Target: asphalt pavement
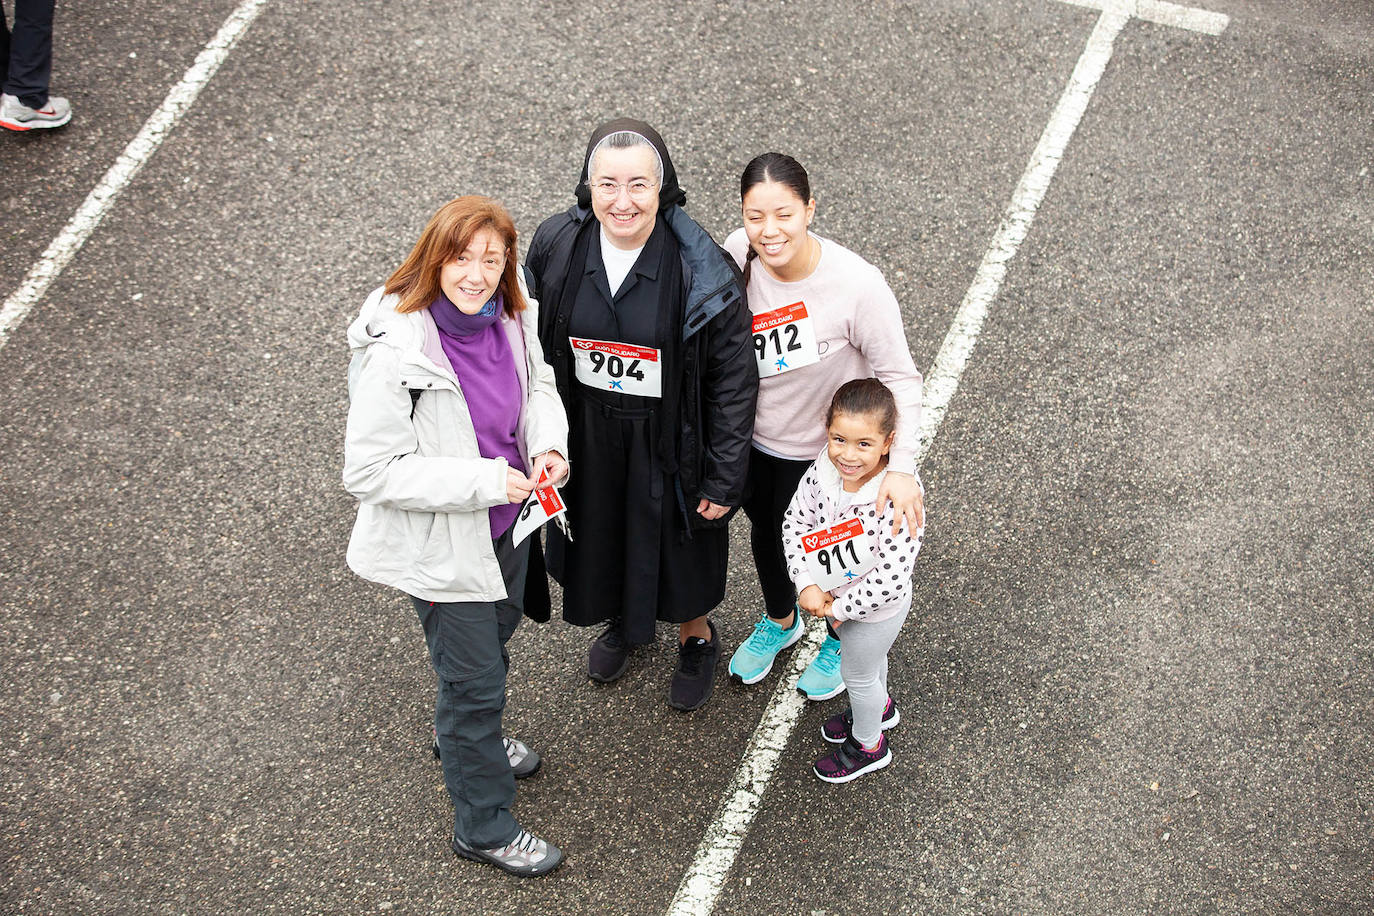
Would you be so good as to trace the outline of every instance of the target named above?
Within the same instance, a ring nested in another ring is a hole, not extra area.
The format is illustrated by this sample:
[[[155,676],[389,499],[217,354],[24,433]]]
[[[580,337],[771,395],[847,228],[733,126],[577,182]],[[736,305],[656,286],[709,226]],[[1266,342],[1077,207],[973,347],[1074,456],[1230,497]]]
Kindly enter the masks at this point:
[[[419,628],[405,598],[352,576],[342,559],[355,505],[340,486],[348,320],[402,258],[434,208],[459,193],[487,193],[507,203],[526,241],[541,218],[569,205],[589,129],[622,113],[654,123],[671,148],[693,216],[721,240],[738,222],[738,171],[758,151],[789,151],[811,170],[819,230],[878,264],[901,301],[917,366],[931,364],[1100,13],[1054,0],[887,2],[406,3],[270,0],[203,92],[0,353],[0,913],[664,914],[689,868],[782,672],[749,689],[722,680],[707,707],[686,716],[664,702],[676,653],[667,627],[616,685],[591,685],[583,673],[589,632],[556,621],[516,633],[506,723],[547,761],[518,791],[517,817],[567,851],[567,864],[539,882],[513,879],[448,852],[450,808],[428,741],[434,688]],[[1135,18],[1127,24],[998,295],[922,469],[930,512],[911,616],[891,657],[891,690],[902,710],[891,768],[841,787],[814,779],[820,724],[843,699],[805,710],[717,900],[715,913],[1356,914],[1374,910],[1374,588],[1374,494],[1367,456],[1374,425],[1374,8],[1364,0],[1212,0],[1230,22],[1215,36]],[[53,89],[76,109],[66,129],[0,136],[0,295],[8,297],[237,4],[91,0],[58,8]],[[729,652],[748,634],[761,605],[742,519],[733,528],[731,586],[715,618]]]

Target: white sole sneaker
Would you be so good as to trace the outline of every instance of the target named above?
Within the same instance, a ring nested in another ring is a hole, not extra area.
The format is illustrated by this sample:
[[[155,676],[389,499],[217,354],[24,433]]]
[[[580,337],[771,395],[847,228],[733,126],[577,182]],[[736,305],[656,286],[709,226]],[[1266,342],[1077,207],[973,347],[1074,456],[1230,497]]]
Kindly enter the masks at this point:
[[[14,96],[3,94],[0,98],[0,126],[15,131],[23,131],[61,127],[68,123],[72,115],[72,110],[67,100],[59,97],[51,97],[46,107],[42,109],[32,109],[24,105]]]
[[[818,778],[828,783],[836,784],[845,783],[868,773],[877,771],[886,767],[892,762],[893,756],[890,749],[885,748],[883,756],[870,761],[855,769],[841,774],[830,776],[822,774],[818,767],[813,766],[813,771]]]
[[[730,678],[740,684],[746,686],[754,684],[762,680],[770,673],[778,655],[800,641],[805,631],[804,626],[794,626],[794,632],[780,645],[773,658],[763,669],[751,677],[746,678],[733,670],[734,660],[732,656],[728,672]]]
[[[797,688],[798,692],[809,701],[818,702],[830,699],[838,696],[846,690],[846,685],[841,681],[838,686],[831,689],[825,692],[817,693],[808,692],[800,687]]]

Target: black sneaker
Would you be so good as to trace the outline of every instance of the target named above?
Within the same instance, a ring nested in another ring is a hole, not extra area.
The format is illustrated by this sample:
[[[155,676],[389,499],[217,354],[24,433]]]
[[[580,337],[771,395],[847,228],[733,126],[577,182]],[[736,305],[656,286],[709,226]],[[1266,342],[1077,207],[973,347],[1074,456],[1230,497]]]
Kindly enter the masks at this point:
[[[618,618],[609,622],[602,634],[591,644],[588,654],[588,676],[592,680],[604,683],[615,681],[624,673],[628,665],[630,647],[625,638]]]
[[[679,710],[690,711],[701,707],[711,696],[715,678],[715,669],[721,653],[720,645],[714,624],[708,621],[711,637],[709,641],[696,637],[690,637],[679,646],[679,661],[670,686],[669,705]]]
[[[879,743],[874,751],[866,751],[851,736],[833,752],[817,760],[813,768],[816,775],[824,781],[831,783],[842,783],[850,781],[866,773],[882,769],[890,764],[893,756],[885,735],[880,734]]]

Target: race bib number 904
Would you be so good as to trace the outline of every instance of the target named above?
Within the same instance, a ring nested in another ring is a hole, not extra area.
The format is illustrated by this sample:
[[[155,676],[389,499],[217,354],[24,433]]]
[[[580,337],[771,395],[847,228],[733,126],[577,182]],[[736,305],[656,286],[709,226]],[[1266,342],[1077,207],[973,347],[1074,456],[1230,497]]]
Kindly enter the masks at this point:
[[[581,384],[603,391],[610,391],[646,397],[661,398],[661,351],[653,348],[615,342],[569,337],[575,360],[575,377]]]
[[[813,322],[804,303],[799,301],[770,312],[755,314],[752,320],[753,340],[759,375],[763,379],[819,362],[820,358]]]
[[[869,572],[876,563],[872,553],[871,539],[858,518],[840,524],[808,533],[802,536],[805,565],[816,585],[825,592],[856,580]]]

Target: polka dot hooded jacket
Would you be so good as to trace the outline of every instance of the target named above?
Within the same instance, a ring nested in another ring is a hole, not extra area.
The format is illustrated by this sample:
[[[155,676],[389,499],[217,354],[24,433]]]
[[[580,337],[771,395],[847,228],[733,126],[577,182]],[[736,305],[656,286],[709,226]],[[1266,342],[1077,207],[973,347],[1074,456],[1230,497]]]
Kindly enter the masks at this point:
[[[917,529],[913,535],[906,526],[895,538],[891,534],[895,511],[890,502],[880,517],[875,509],[878,490],[887,471],[882,471],[855,493],[844,493],[841,477],[823,449],[821,453],[808,469],[792,499],[784,517],[782,535],[789,574],[798,593],[814,582],[805,564],[802,537],[808,533],[856,518],[860,519],[869,538],[876,561],[871,571],[851,582],[833,589],[834,603],[832,608],[835,620],[880,621],[910,609],[913,568],[923,537],[924,527]]]

